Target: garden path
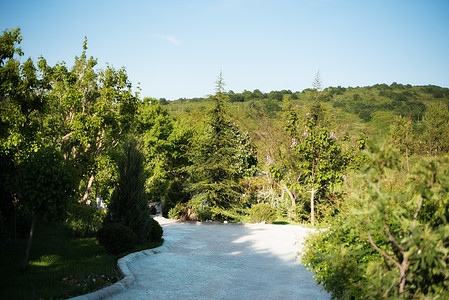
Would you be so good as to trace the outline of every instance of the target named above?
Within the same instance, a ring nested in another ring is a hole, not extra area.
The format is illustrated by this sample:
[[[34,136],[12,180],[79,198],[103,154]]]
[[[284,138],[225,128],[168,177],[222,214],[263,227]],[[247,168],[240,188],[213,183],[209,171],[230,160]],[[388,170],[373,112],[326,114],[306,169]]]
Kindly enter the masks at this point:
[[[175,222],[162,218],[155,218],[163,226],[165,243],[169,250],[155,255],[141,257],[129,263],[129,268],[137,280],[130,288],[109,298],[114,300],[125,299],[271,299],[330,299],[330,295],[321,289],[314,280],[311,273],[302,266],[296,254],[301,251],[301,243],[311,230],[299,226],[283,225],[246,224],[242,225]]]

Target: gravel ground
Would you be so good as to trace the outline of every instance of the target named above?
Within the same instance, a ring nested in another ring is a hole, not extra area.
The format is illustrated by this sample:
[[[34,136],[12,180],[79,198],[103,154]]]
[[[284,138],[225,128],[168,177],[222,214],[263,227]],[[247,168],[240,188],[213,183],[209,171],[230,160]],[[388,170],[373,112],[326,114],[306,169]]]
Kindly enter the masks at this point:
[[[299,226],[250,224],[243,225],[195,223],[181,223],[161,218],[155,218],[163,226],[165,243],[170,250],[155,255],[138,258],[129,264],[130,271],[134,274],[136,281],[131,287],[108,299],[266,299],[330,299],[330,295],[321,289],[314,280],[311,273],[301,266],[297,253],[301,251],[301,242],[311,230]]]

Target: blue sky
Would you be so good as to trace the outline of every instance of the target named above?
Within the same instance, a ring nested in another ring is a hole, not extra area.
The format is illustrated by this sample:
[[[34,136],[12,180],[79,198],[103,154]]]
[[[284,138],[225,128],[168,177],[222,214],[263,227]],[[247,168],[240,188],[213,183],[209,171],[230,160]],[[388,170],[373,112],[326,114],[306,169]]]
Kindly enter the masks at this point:
[[[71,67],[75,55],[81,54],[84,35],[88,38],[88,55],[98,58],[100,67],[108,63],[116,68],[125,67],[134,88],[140,82],[141,96],[171,99],[201,97],[214,93],[214,83],[221,69],[226,83],[226,90],[238,91],[259,89],[264,92],[286,89],[298,91],[311,87],[315,74],[319,69],[324,86],[363,86],[394,82],[416,85],[433,84],[449,88],[449,0],[378,0],[374,1],[336,0],[143,0],[116,1],[112,0],[42,1],[2,1],[0,15],[0,30],[13,27],[21,27],[23,39],[22,48],[26,57],[36,59],[41,55],[52,65],[63,60]]]

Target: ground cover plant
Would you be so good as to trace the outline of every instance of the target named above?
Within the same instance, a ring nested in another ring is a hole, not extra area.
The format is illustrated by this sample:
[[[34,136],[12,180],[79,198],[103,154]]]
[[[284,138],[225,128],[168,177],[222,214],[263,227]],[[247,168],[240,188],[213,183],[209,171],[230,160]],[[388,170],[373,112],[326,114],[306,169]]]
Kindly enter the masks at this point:
[[[38,224],[27,269],[21,269],[27,241],[24,237],[17,240],[2,238],[1,242],[0,253],[2,260],[0,276],[1,299],[63,299],[91,292],[112,284],[121,279],[121,275],[116,266],[117,260],[127,252],[116,255],[109,255],[102,246],[97,243],[95,238],[74,238],[67,236],[65,226],[54,224]],[[141,245],[131,250],[131,252],[155,247],[161,244],[160,242]]]

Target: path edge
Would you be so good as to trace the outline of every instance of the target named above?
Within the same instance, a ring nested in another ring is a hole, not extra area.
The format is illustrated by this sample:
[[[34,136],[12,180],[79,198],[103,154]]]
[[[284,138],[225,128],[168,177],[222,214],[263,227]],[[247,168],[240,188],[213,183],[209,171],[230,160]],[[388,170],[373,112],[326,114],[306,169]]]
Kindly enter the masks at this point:
[[[117,260],[117,264],[119,271],[124,275],[123,279],[109,286],[99,290],[90,293],[67,299],[69,300],[99,300],[107,298],[119,293],[131,287],[135,282],[135,276],[131,272],[129,268],[129,264],[133,261],[144,256],[149,256],[161,253],[169,250],[170,248],[165,240],[163,245],[155,248],[143,250],[138,252],[131,253]]]

